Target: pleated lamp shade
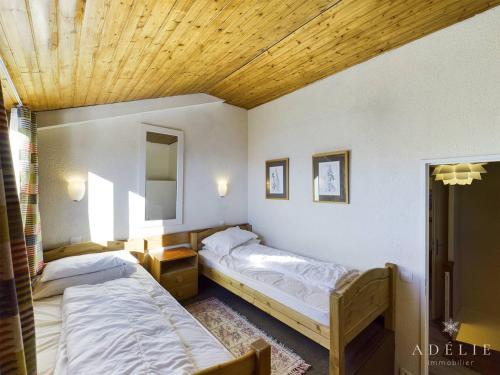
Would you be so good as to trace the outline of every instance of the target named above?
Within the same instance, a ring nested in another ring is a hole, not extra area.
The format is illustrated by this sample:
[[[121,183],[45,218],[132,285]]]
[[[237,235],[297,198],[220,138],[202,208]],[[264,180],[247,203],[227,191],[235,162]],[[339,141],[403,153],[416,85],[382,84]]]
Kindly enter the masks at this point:
[[[481,173],[487,173],[486,169],[483,166],[487,163],[459,163],[461,164],[449,165],[440,165],[436,166],[434,170],[432,175],[435,176],[435,181],[442,181],[446,185],[469,185],[475,180],[481,180]]]

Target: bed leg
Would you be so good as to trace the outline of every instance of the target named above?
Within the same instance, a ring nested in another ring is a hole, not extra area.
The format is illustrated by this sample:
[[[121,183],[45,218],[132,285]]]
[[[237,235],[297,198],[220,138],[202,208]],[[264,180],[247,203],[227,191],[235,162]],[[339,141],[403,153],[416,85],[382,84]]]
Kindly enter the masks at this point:
[[[271,375],[271,348],[269,344],[262,339],[259,339],[251,344],[251,348],[255,351],[256,357],[257,362],[255,375]]]
[[[344,338],[342,334],[343,330],[343,296],[334,292],[330,297],[330,347],[329,370],[329,375],[345,375],[345,345]]]
[[[385,266],[389,272],[389,286],[390,300],[390,304],[388,308],[384,314],[384,324],[386,329],[393,331],[395,331],[395,318],[396,296],[397,270],[397,266],[392,263],[386,263]]]

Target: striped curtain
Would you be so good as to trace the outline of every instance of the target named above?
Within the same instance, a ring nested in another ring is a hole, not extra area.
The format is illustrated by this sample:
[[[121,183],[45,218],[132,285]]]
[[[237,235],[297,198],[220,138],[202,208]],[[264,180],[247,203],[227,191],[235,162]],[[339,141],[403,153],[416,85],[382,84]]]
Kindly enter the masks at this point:
[[[17,184],[20,202],[26,245],[28,253],[28,257],[31,276],[34,276],[40,272],[43,267],[43,255],[41,229],[41,223],[38,200],[39,199],[38,188],[39,177],[38,166],[37,131],[36,116],[27,107],[18,107],[11,110],[10,132],[10,136],[12,147],[14,166],[18,184]]]
[[[6,113],[4,108],[3,97],[0,86],[0,374],[36,374],[36,355],[34,321],[31,292],[31,284],[23,225],[16,186],[15,175],[12,162]]]

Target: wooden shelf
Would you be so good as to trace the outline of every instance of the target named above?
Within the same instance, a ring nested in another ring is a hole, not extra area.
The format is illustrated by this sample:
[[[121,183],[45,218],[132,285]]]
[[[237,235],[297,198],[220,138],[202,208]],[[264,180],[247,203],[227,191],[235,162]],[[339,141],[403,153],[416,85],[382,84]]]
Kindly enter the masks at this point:
[[[182,248],[177,248],[169,250],[165,250],[161,253],[151,254],[154,259],[160,262],[168,262],[187,258],[196,257],[197,253],[193,250],[185,247],[180,247]]]

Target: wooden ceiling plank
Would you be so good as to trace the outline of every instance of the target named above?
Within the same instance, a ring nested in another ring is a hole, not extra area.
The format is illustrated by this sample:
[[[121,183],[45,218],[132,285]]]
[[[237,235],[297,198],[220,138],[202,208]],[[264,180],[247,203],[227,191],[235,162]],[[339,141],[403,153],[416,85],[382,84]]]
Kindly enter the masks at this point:
[[[11,90],[8,83],[6,82],[6,78],[2,76],[1,79],[1,83],[3,96],[4,106],[7,112],[14,106],[17,105],[16,100],[11,92]]]
[[[224,39],[224,34],[218,38],[218,43],[208,42],[211,53],[201,58],[195,58],[188,65],[188,70],[183,84],[186,91],[200,91],[205,92],[214,82],[228,75],[242,65],[251,60],[275,43],[283,38],[309,20],[313,18],[337,1],[311,1],[305,4],[303,1],[287,2],[280,1],[270,2],[255,15],[242,25],[235,24],[235,30],[225,26],[224,32],[231,35],[229,40]],[[195,71],[204,72],[201,77],[196,77]],[[177,90],[176,86],[172,86],[171,90]]]
[[[141,14],[136,17],[133,14],[134,10],[141,7],[138,5],[143,2],[131,0],[126,1],[120,0],[111,0],[110,7],[102,31],[101,38],[106,43],[100,43],[95,55],[95,61],[92,68],[92,73],[88,90],[85,101],[85,105],[91,105],[98,102],[98,98],[102,91],[107,81],[111,79],[110,75],[111,67],[115,61],[117,49],[121,43],[130,43],[129,37],[131,33],[127,33],[127,30],[133,30],[137,27],[139,27],[139,23],[142,17],[150,17],[150,11],[148,8],[148,4],[144,4],[145,11],[141,9]]]
[[[239,41],[244,44],[245,37],[250,38],[255,34],[246,31],[250,26],[245,25],[257,17],[259,24],[253,24],[254,28],[258,28],[261,24],[265,25],[270,13],[266,7],[256,9],[253,5],[251,9],[238,9],[237,13],[239,17],[227,18],[220,22],[209,24],[203,34],[207,36],[190,54],[186,54],[182,57],[185,61],[181,60],[175,62],[187,67],[182,72],[183,78],[180,83],[185,91],[200,91],[204,81],[206,80],[209,73],[208,71],[213,69],[213,61],[219,61],[222,56],[221,52],[226,53],[224,46],[233,42],[233,52],[237,52],[243,58],[249,58],[245,56],[246,52],[241,50],[238,46],[234,47],[234,42]],[[177,90],[176,80],[172,79],[175,71],[166,79],[170,90]],[[252,55],[256,53],[261,49],[266,46],[265,41],[261,41],[258,47],[249,47]],[[265,5],[271,10],[276,8],[274,3],[270,1]],[[194,87],[187,87],[186,84],[192,84],[193,80],[195,82]],[[246,2],[242,5],[246,6],[250,3]],[[161,90],[163,94],[169,91]],[[292,7],[287,2],[287,7]]]
[[[58,41],[57,28],[57,0],[28,0],[28,13],[31,25],[34,44],[40,71],[40,76],[44,89],[46,108],[50,108],[59,105],[61,100],[59,78],[59,70],[57,52]]]
[[[237,79],[232,91],[225,90],[220,94],[229,95],[238,91],[238,87],[247,90],[247,84],[251,81],[254,86],[261,84],[272,84],[271,77],[281,72],[286,75],[290,74],[289,70],[297,68],[297,62],[314,66],[310,59],[318,60],[331,56],[341,59],[344,52],[340,49],[347,45],[349,49],[361,40],[367,42],[376,37],[376,31],[391,29],[392,25],[396,25],[407,17],[412,17],[416,10],[427,10],[431,12],[456,0],[440,1],[436,7],[430,8],[426,2],[422,2],[418,8],[403,12],[404,8],[393,7],[390,3],[386,3],[386,8],[377,8],[375,13],[371,12],[357,19],[355,24],[350,23],[341,27],[346,32],[342,34],[336,33],[330,33],[330,38],[319,38],[317,42],[309,38],[313,45],[303,42],[297,44],[291,39],[284,43],[292,43],[292,47],[281,46],[277,47],[290,52],[290,59],[280,59],[272,50],[256,65],[249,68],[258,70],[257,73],[245,71],[238,72],[243,76]],[[303,51],[308,52],[308,47],[312,52],[304,54]],[[362,38],[364,34],[369,34]]]
[[[101,37],[103,31],[106,18],[111,4],[111,0],[87,0],[85,4],[85,10],[81,29],[78,62],[76,72],[76,89],[74,95],[75,106],[80,106],[85,104],[86,99],[90,85],[94,66],[96,62],[95,57],[101,43],[107,43]]]
[[[278,71],[284,67],[289,67],[293,59],[302,60],[304,55],[308,56],[324,47],[331,48],[331,41],[337,39],[342,42],[346,42],[351,38],[358,36],[361,31],[358,26],[353,26],[354,21],[359,24],[370,23],[375,17],[388,12],[385,16],[390,20],[392,16],[405,9],[404,5],[394,6],[390,1],[386,1],[383,7],[380,5],[380,1],[374,0],[369,2],[370,6],[366,6],[367,2],[361,7],[355,9],[341,5],[322,17],[316,24],[327,24],[334,21],[335,25],[334,29],[327,27],[325,32],[315,33],[315,28],[311,25],[306,25],[304,29],[293,35],[263,54],[250,65],[244,67],[239,71],[234,73],[240,76],[235,80],[238,86],[242,87],[250,81],[255,82],[256,79],[268,80],[268,70]],[[262,73],[262,76],[252,75],[246,74],[246,69],[258,70],[257,74]],[[230,94],[232,91],[223,91],[223,94]],[[228,77],[230,82],[233,77]],[[218,84],[213,89],[217,89]]]
[[[260,103],[260,101],[272,96],[277,92],[281,92],[285,90],[289,84],[293,83],[295,79],[303,83],[307,81],[308,73],[312,76],[323,68],[323,66],[315,66],[314,70],[308,69],[305,63],[303,66],[296,66],[296,70],[290,73],[290,77],[287,79],[274,79],[270,76],[270,80],[274,81],[272,86],[265,87],[261,87],[257,84],[252,86],[252,88],[248,90],[247,99],[245,99],[244,103],[246,107],[251,108],[256,103]],[[327,59],[325,66],[331,71],[332,67],[328,63],[333,64],[333,61],[328,61]],[[347,63],[346,66],[352,65],[352,63]],[[300,77],[296,73],[300,72]],[[355,56],[356,60],[359,56]],[[235,97],[239,97],[237,93]],[[257,91],[260,95],[256,94]],[[380,49],[377,46],[376,49]],[[339,65],[338,61],[336,65]],[[240,102],[241,105],[244,102]]]
[[[409,25],[399,28],[396,34],[389,33],[384,36],[384,30],[376,37],[378,44],[374,44],[372,48],[366,49],[363,45],[354,47],[345,47],[344,54],[351,53],[341,60],[329,61],[325,55],[326,66],[326,70],[335,68],[335,72],[337,72],[358,63],[361,57],[364,61],[369,58],[400,45],[410,38],[413,40],[436,30],[436,26],[443,24],[443,21],[455,20],[459,21],[470,16],[470,13],[464,13],[461,5],[457,8],[447,7],[442,10],[442,16],[437,22],[433,21]],[[297,67],[297,72],[300,72],[301,79],[307,76],[313,76],[318,72],[322,72],[323,66],[316,65],[314,69],[309,66],[306,65]],[[475,1],[470,4],[473,8],[474,14],[485,9],[485,4],[482,5]],[[290,76],[291,80],[298,73],[293,73]],[[422,30],[416,34],[415,30]],[[425,26],[424,30],[421,29]]]
[[[20,75],[10,48],[4,32],[3,26],[0,22],[0,53],[2,57],[3,61],[21,100],[25,100],[28,96],[24,83]],[[13,94],[10,95],[13,99],[13,104],[16,105],[18,104]],[[10,88],[7,89],[10,90]]]
[[[29,104],[34,107],[43,106],[45,97],[42,83],[38,74],[39,70],[35,47],[34,47],[31,27],[28,16],[25,1],[13,1],[2,0],[0,3],[0,21],[4,30],[6,39],[9,47],[14,58],[14,62],[9,62],[11,76],[20,75],[25,87],[27,96],[21,98],[25,104]]]
[[[136,40],[129,56],[124,61],[124,63],[119,72],[119,76],[122,78],[132,78],[137,71],[137,67],[136,63],[140,61],[143,54],[148,52],[163,26],[167,21],[168,23],[169,16],[174,9],[175,4],[175,0],[168,1],[170,2],[161,1],[157,1],[152,11],[153,16],[151,16],[137,32],[132,39]]]
[[[233,47],[228,43],[223,53],[209,56],[210,60],[207,64],[210,70],[205,75],[201,87],[201,91],[207,91],[216,83],[238,70],[243,66],[250,63],[261,54],[274,45],[320,15],[324,12],[340,3],[340,0],[334,1],[319,1],[315,3],[311,2],[299,2],[298,7],[292,10],[291,14],[289,15],[277,9],[277,21],[268,20],[262,25],[255,27],[256,31],[252,34],[245,32],[242,34],[246,35],[251,34],[248,38],[241,38],[236,42],[237,46]],[[202,69],[200,65],[191,68],[194,69]],[[196,82],[192,82],[191,85],[200,85]],[[273,26],[269,31],[269,25]],[[234,53],[237,50],[238,54]]]
[[[146,95],[141,95],[138,87],[142,84],[156,84],[157,80],[147,81],[145,77],[146,73],[151,67],[166,42],[171,39],[173,35],[184,20],[189,11],[193,8],[194,1],[190,0],[171,2],[169,6],[166,10],[163,2],[159,3],[155,13],[159,15],[158,19],[148,23],[145,30],[146,34],[140,34],[137,38],[142,38],[150,35],[148,43],[140,48],[131,48],[130,57],[126,59],[117,74],[116,81],[108,101],[113,101],[119,99],[126,100],[132,92],[133,100],[149,97]]]
[[[46,108],[48,105],[47,97],[47,93],[49,89],[46,85],[43,78],[41,73],[42,69],[40,61],[40,57],[38,54],[38,50],[36,42],[35,32],[31,16],[31,11],[29,7],[29,1],[27,0],[24,4],[24,13],[21,17],[26,20],[29,26],[30,35],[31,43],[32,43],[36,67],[37,70],[31,72],[35,83],[36,81],[38,96],[39,104],[42,108]],[[30,106],[34,109],[38,107],[35,105]],[[48,13],[46,17],[49,17]],[[49,1],[51,0],[44,0]]]
[[[270,0],[0,0],[0,53],[23,102],[35,110],[55,109],[206,91],[231,103],[249,108],[261,104],[380,54],[497,5],[500,0]],[[6,104],[16,98],[6,92]]]
[[[399,36],[389,35],[385,36],[378,45],[374,45],[369,49],[363,48],[362,44],[358,47],[357,54],[347,56],[344,60],[344,62],[336,72],[358,63],[360,58],[364,61],[369,58],[378,55],[381,50],[386,50],[391,49],[403,44],[410,37],[416,39],[438,29],[443,27],[443,21],[450,22],[459,21],[479,12],[487,9],[488,5],[484,3],[479,5],[477,1],[473,1],[469,4],[470,8],[469,12],[463,12],[463,2],[460,4],[454,3],[455,7],[446,7],[438,19],[424,21],[417,24],[412,24],[408,26],[399,26]],[[332,69],[329,63],[324,67],[299,67],[296,72],[300,72],[301,80],[299,84],[294,88],[284,83],[283,87],[279,87],[279,84],[275,84],[274,90],[267,90],[264,88],[260,95],[254,95],[251,90],[248,91],[251,98],[244,101],[245,105],[250,108],[263,103],[271,97],[275,98],[281,96],[284,90],[288,90],[293,91],[299,87],[303,87],[308,82],[312,82],[318,79],[318,72],[321,76],[320,79],[332,74]],[[415,33],[415,26],[426,26],[419,32]],[[291,81],[299,73],[292,73],[290,77]],[[418,19],[424,19],[424,16]],[[355,57],[354,62],[352,57]]]
[[[171,90],[185,91],[185,78],[187,74],[193,74],[189,72],[191,66],[198,60],[204,56],[207,49],[211,50],[215,49],[215,44],[210,42],[210,38],[220,38],[227,27],[236,17],[231,17],[237,13],[240,25],[245,22],[248,13],[254,11],[258,1],[238,0],[232,1],[210,20],[203,25],[197,25],[197,38],[191,38],[189,44],[185,46],[185,52],[182,54],[176,54],[169,62],[168,66],[163,66],[162,77],[162,84],[156,89],[155,96],[161,96],[166,90],[165,85]],[[178,73],[175,68],[176,64],[183,67],[182,72]],[[205,72],[201,71],[198,76],[198,83],[203,77]],[[173,74],[180,77],[172,79]]]
[[[159,82],[163,80],[169,66],[174,66],[173,60],[185,51],[190,42],[194,41],[199,34],[199,26],[203,27],[203,22],[211,19],[223,9],[223,5],[212,1],[196,1],[185,15],[183,21],[175,29],[162,49],[151,64],[155,69],[153,70],[149,69],[142,81],[135,90],[142,96],[154,97],[156,87],[150,84],[151,81]],[[184,66],[176,66],[177,69],[184,69]]]
[[[58,61],[53,63],[58,65],[59,69],[59,80],[61,100],[59,104],[59,108],[66,108],[79,105],[75,100],[75,94],[77,87],[77,73],[80,45],[82,25],[84,17],[86,0],[65,0],[58,2],[58,18],[57,22],[58,34],[58,42],[57,55]]]
[[[140,32],[152,17],[156,6],[162,1],[141,0],[139,1],[134,1],[128,21],[121,34],[114,52],[113,58],[113,62],[106,73],[106,79],[103,84],[97,98],[98,104],[104,104],[119,100],[120,97],[113,98],[114,91],[118,93],[123,92],[123,86],[116,85],[123,66],[130,60],[133,55],[137,45],[136,41],[140,39],[139,34]]]
[[[127,46],[132,56],[139,62],[139,66],[137,67],[132,79],[126,79],[120,78],[121,71],[127,64],[128,58],[115,72],[112,83],[106,92],[105,102],[112,102],[123,95],[126,98],[133,87],[136,95],[133,100],[147,97],[138,95],[137,87],[144,83],[146,72],[150,69],[155,69],[153,65],[164,44],[170,38],[182,21],[193,4],[195,0],[183,0],[174,2],[166,14],[161,27],[154,36],[149,45],[147,50],[143,50],[140,55],[133,53],[134,43]],[[154,80],[146,83],[151,85]]]
[[[227,17],[220,17],[216,19],[211,23],[206,25],[202,33],[205,37],[199,44],[202,48],[195,48],[188,54],[182,56],[184,62],[188,61],[190,65],[185,68],[185,74],[192,74],[198,70],[193,65],[202,66],[200,73],[206,76],[206,70],[211,68],[210,64],[207,60],[217,53],[221,44],[232,43],[233,41],[245,39],[245,36],[250,39],[253,34],[247,32],[251,25],[255,28],[263,24],[276,3],[272,1],[264,2],[258,1],[254,1],[242,2],[235,4],[237,7],[236,11],[232,11]],[[243,54],[237,46],[233,45],[233,51]],[[212,54],[203,53],[209,50]],[[289,6],[290,1],[286,1],[286,5]],[[172,68],[176,64],[171,64]],[[233,14],[238,16],[231,17]]]
[[[284,40],[267,51],[252,62],[252,66],[258,66],[261,68],[268,65],[273,65],[277,62],[286,60],[302,53],[310,54],[313,46],[324,45],[332,38],[332,34],[339,35],[344,28],[346,32],[351,30],[351,25],[355,22],[360,22],[371,18],[390,9],[399,10],[404,9],[404,6],[393,6],[391,0],[385,1],[385,8],[380,0],[371,0],[360,2],[355,0],[350,2],[346,1],[341,3],[336,7],[323,15],[312,23],[307,24],[302,28],[291,34]],[[242,67],[241,71],[246,68]]]

